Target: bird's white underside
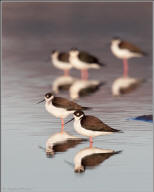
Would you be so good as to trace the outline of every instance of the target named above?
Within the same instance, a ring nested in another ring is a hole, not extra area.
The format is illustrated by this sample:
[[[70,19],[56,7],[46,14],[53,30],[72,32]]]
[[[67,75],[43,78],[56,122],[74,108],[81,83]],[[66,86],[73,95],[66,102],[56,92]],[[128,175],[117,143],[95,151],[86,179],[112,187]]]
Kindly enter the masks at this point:
[[[102,135],[107,135],[112,134],[112,132],[108,132],[96,131],[92,131],[81,127],[80,120],[75,119],[74,122],[74,128],[76,131],[77,132],[82,135],[84,136],[91,137],[89,136],[94,137]]]
[[[120,42],[112,42],[111,46],[111,50],[113,54],[117,57],[121,59],[129,59],[135,57],[142,57],[142,54],[137,53],[129,51],[128,49],[121,49],[118,47],[118,43]]]
[[[51,114],[58,118],[65,118],[69,115],[73,113],[75,111],[67,111],[66,109],[62,108],[60,108],[53,106],[51,102],[48,104],[46,101],[45,106],[46,110]]]
[[[92,68],[94,69],[98,69],[101,67],[99,65],[95,63],[89,64],[85,62],[83,62],[80,60],[79,60],[77,56],[71,56],[71,54],[69,60],[70,58],[70,62],[73,66],[75,68],[79,70],[88,69]]]
[[[55,67],[62,70],[69,70],[73,67],[71,63],[67,62],[65,62],[59,61],[57,57],[59,56],[56,55],[54,56],[52,56],[52,62]]]

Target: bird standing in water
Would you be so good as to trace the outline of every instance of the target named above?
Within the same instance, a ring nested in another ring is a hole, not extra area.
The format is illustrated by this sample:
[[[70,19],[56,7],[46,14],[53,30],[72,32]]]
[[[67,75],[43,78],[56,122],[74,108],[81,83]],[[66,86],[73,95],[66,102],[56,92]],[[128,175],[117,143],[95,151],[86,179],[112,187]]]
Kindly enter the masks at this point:
[[[52,93],[46,93],[45,96],[45,98],[41,101],[37,103],[41,103],[45,101],[45,107],[48,112],[58,118],[61,118],[61,131],[63,134],[64,124],[64,118],[65,118],[69,115],[73,113],[77,110],[87,110],[91,108],[81,106],[76,103],[66,99],[66,98],[59,97],[55,97]]]
[[[65,123],[66,124],[74,120],[74,128],[78,133],[82,135],[87,136],[89,137],[90,147],[92,147],[93,140],[92,138],[97,136],[104,135],[108,135],[117,132],[121,132],[120,130],[114,129],[109,126],[101,121],[101,120],[96,117],[88,115],[85,115],[83,111],[82,110],[78,110],[74,112],[74,118]]]
[[[147,54],[140,49],[134,45],[126,41],[121,40],[119,37],[116,37],[112,39],[111,44],[111,50],[114,55],[118,58],[121,59],[123,59],[123,76],[126,77],[128,76],[128,62],[127,60],[134,57],[141,57],[146,55]]]
[[[81,70],[81,79],[83,80],[87,80],[88,78],[88,69],[99,69],[103,66],[105,65],[101,63],[100,63],[99,59],[92,55],[84,51],[79,51],[78,49],[74,48],[72,48],[69,53],[70,57],[69,56],[69,60],[73,67],[79,70]]]
[[[62,70],[64,70],[64,76],[68,76],[69,74],[69,70],[73,67],[71,63],[69,61],[69,53],[63,52],[59,52],[55,50],[53,52],[52,50],[51,59],[51,60],[54,66],[59,69]]]

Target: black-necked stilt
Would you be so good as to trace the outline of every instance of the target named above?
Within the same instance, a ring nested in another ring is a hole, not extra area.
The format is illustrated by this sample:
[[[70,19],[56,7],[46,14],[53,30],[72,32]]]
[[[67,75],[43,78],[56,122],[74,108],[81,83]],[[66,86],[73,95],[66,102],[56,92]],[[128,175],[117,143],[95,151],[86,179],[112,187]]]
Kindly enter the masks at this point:
[[[64,75],[67,76],[69,75],[69,71],[72,67],[72,65],[69,61],[69,53],[63,52],[59,52],[55,50],[53,52],[52,50],[51,59],[51,60],[54,66],[59,69],[64,70]]]
[[[63,119],[67,117],[69,115],[73,113],[75,112],[73,111],[80,110],[86,110],[91,108],[81,106],[76,103],[69,100],[65,98],[60,97],[56,97],[51,93],[46,93],[45,95],[45,99],[41,100],[43,101],[37,102],[40,103],[44,101],[45,101],[45,107],[48,112],[58,118],[61,118],[61,132],[63,132],[64,126],[64,121]]]
[[[82,135],[87,136],[89,137],[90,145],[91,148],[93,143],[92,138],[98,136],[103,135],[107,135],[116,132],[120,132],[120,130],[114,129],[110,127],[106,124],[104,123],[99,119],[93,116],[87,115],[85,115],[83,111],[79,110],[78,110],[74,112],[74,118],[65,123],[66,124],[74,120],[74,128],[78,133]]]
[[[119,37],[116,37],[112,39],[111,44],[111,50],[113,54],[117,57],[121,59],[123,59],[124,70],[123,73],[124,77],[127,77],[128,73],[128,64],[127,59],[129,59],[135,57],[141,57],[145,55],[146,55],[143,51],[134,45],[126,41],[121,40]]]
[[[75,155],[74,160],[74,171],[78,173],[84,172],[87,167],[92,167],[97,166],[101,163],[102,163],[107,159],[108,159],[112,156],[116,154],[119,154],[123,151],[115,151],[111,149],[104,149],[92,147],[93,148],[85,148],[81,150]]]
[[[81,78],[85,80],[88,79],[88,69],[101,69],[99,68],[105,65],[101,63],[100,62],[95,56],[93,56],[90,54],[84,51],[79,51],[78,49],[74,48],[72,48],[69,53],[70,55],[69,59],[71,64],[76,68],[76,69],[81,70]]]

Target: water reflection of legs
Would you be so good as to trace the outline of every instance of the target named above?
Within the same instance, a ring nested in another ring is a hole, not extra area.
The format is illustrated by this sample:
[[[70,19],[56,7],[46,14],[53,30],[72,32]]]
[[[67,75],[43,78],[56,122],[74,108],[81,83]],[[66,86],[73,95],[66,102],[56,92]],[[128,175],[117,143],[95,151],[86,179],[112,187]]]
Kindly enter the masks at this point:
[[[61,119],[61,133],[63,133],[64,127],[64,121],[62,117]]]
[[[83,69],[82,71],[81,69],[81,79],[83,80],[87,80],[88,78],[88,70],[87,69]]]
[[[69,76],[69,70],[64,70],[64,76]]]

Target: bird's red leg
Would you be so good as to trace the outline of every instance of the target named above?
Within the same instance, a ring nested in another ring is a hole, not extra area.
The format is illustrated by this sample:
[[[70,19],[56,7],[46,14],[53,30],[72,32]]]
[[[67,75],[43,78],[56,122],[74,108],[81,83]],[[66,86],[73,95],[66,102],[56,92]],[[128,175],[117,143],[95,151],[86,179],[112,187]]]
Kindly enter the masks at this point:
[[[91,136],[89,138],[90,144],[90,148],[92,148],[93,144],[93,140]]]
[[[123,59],[123,64],[124,68],[123,72],[123,76],[126,77],[128,76],[128,64],[127,59]]]
[[[85,80],[89,79],[88,78],[88,70],[86,68],[84,71],[85,76]]]
[[[81,70],[81,79],[84,80],[84,70]]]
[[[61,119],[61,133],[63,133],[64,127],[64,121],[62,117]]]
[[[69,76],[69,70],[64,70],[64,76]]]

